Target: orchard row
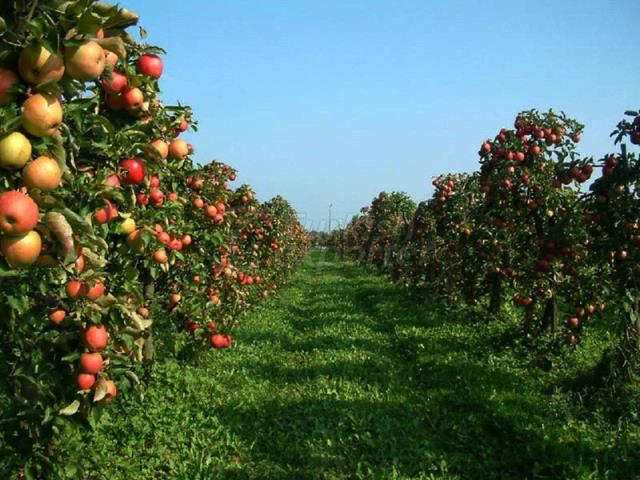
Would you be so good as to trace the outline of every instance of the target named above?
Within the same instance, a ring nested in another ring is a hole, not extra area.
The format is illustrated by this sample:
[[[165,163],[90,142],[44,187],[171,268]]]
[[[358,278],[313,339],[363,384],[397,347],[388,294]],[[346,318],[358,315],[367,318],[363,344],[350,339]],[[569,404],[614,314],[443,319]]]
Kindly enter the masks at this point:
[[[192,162],[193,147],[179,136],[195,126],[189,107],[165,105],[159,98],[159,80],[163,74],[162,49],[137,42],[126,30],[137,23],[137,16],[124,8],[89,1],[39,2],[12,0],[0,6],[4,26],[0,31],[0,251],[0,361],[7,373],[3,392],[15,400],[2,420],[12,436],[33,441],[63,417],[80,413],[90,420],[95,417],[94,404],[105,404],[140,382],[141,364],[154,358],[152,335],[155,313],[167,311],[158,318],[171,320],[174,334],[220,350],[232,344],[231,329],[246,308],[273,294],[306,251],[308,240],[291,206],[281,197],[260,204],[249,186],[229,187],[237,173],[217,160],[202,167]]]
[[[622,332],[614,369],[628,376],[638,370],[640,351],[640,161],[627,147],[640,144],[640,117],[637,111],[628,112],[613,134],[621,149],[598,160],[580,157],[575,148],[581,137],[583,126],[564,115],[526,111],[517,116],[513,128],[502,128],[494,138],[482,142],[479,151],[479,170],[472,173],[443,175],[433,180],[434,193],[432,198],[417,205],[404,193],[382,193],[342,230],[334,232],[330,239],[332,246],[345,255],[377,266],[405,285],[440,293],[454,303],[464,301],[474,309],[485,308],[490,317],[501,312],[504,304],[511,301],[521,312],[522,330],[527,337],[549,338],[551,347],[579,344],[595,317],[611,323],[610,330]]]

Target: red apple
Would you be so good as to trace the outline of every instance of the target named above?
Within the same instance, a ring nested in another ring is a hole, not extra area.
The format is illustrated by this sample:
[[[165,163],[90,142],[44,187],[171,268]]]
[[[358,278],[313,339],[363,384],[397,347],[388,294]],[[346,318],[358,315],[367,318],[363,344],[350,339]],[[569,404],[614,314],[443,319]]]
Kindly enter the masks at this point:
[[[123,92],[127,88],[128,84],[128,80],[126,76],[121,73],[117,72],[112,72],[110,76],[106,76],[102,78],[101,83],[105,91],[110,94],[119,94]]]
[[[18,77],[13,71],[2,68],[0,68],[0,107],[14,100],[15,96],[10,90],[19,83]]]
[[[214,348],[219,349],[228,348],[231,343],[230,337],[222,334],[217,333],[210,336],[210,343]]]
[[[103,361],[102,357],[100,353],[81,353],[79,362],[81,369],[84,373],[93,374],[97,374],[102,370],[103,366]]]
[[[109,335],[105,327],[101,325],[97,326],[94,325],[87,328],[83,333],[83,342],[90,350],[94,352],[98,352],[103,350],[107,347],[109,340]]]
[[[153,255],[153,259],[156,263],[163,264],[167,263],[168,259],[167,253],[166,253],[165,249],[161,248],[161,249],[156,250]]]
[[[76,379],[78,387],[82,390],[88,390],[92,388],[96,383],[96,379],[95,375],[87,373],[79,373]]]
[[[145,171],[143,161],[139,158],[130,158],[120,162],[120,167],[128,172],[124,175],[123,182],[129,185],[142,184],[144,180],[145,176]]]
[[[105,286],[101,280],[97,280],[92,287],[89,288],[85,296],[91,300],[96,300],[100,298],[105,292]]]
[[[168,151],[170,157],[175,159],[180,160],[187,156],[189,153],[189,148],[187,143],[181,139],[174,139],[169,145]]]
[[[138,60],[136,66],[138,73],[152,77],[157,79],[161,77],[163,70],[163,63],[161,59],[157,55],[151,54],[143,54]]]
[[[8,235],[21,235],[25,234],[34,228],[37,224],[39,216],[39,209],[36,203],[26,194],[16,191],[5,191],[0,194],[0,231]]]
[[[67,284],[65,288],[68,297],[73,300],[77,299],[81,297],[85,296],[88,291],[88,286],[84,283],[78,280],[70,280]]]
[[[143,104],[145,100],[143,92],[139,88],[135,87],[137,88],[126,89],[122,95],[122,103],[124,108],[131,114],[137,114],[141,112]]]

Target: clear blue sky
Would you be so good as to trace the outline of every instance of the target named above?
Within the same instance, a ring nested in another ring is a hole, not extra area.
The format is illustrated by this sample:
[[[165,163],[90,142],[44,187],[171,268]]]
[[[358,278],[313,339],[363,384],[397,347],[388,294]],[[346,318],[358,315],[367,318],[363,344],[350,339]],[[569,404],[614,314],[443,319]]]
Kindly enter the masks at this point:
[[[201,131],[188,137],[194,143],[198,162],[217,158],[239,169],[238,183],[250,183],[263,201],[279,193],[289,199],[309,228],[326,228],[329,203],[333,203],[333,220],[346,221],[380,191],[403,190],[419,200],[431,195],[430,178],[441,173],[476,170],[478,145],[501,127],[510,126],[517,111],[530,108],[563,110],[587,125],[580,151],[597,156],[612,148],[608,136],[625,109],[640,107],[640,45],[637,40],[640,0],[605,1],[443,0],[286,0],[237,1],[225,0],[122,0],[122,5],[139,13],[150,40],[168,50],[161,86],[167,103],[179,100],[194,107]]]

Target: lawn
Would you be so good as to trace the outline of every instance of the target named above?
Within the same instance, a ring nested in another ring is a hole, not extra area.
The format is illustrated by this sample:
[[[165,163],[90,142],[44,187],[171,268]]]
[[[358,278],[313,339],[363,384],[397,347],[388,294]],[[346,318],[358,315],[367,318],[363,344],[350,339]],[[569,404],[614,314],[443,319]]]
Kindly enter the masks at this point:
[[[640,434],[637,405],[613,409],[604,398],[588,394],[568,380],[582,375],[596,362],[603,344],[587,341],[578,352],[543,361],[526,354],[513,333],[518,324],[507,320],[487,322],[475,319],[464,310],[447,310],[435,299],[394,287],[384,278],[321,251],[313,251],[277,297],[249,313],[235,333],[235,344],[229,351],[207,351],[161,357],[154,367],[143,397],[123,395],[106,411],[108,416],[95,430],[83,429],[61,434],[47,452],[58,477],[101,479],[320,479],[591,478],[631,479],[640,475]]]

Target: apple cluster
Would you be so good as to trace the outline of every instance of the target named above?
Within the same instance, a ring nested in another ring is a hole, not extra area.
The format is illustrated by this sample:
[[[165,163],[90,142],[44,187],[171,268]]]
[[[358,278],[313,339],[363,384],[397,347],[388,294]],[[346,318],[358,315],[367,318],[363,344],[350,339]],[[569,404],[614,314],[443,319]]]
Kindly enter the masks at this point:
[[[184,336],[218,349],[232,346],[231,331],[250,307],[275,293],[307,250],[309,242],[291,206],[280,196],[262,204],[248,186],[231,187],[237,172],[217,160],[201,166],[193,161],[194,148],[183,135],[198,128],[189,106],[165,105],[160,96],[164,50],[135,39],[126,29],[138,23],[138,16],[123,7],[97,2],[36,2],[17,0],[2,8],[9,35],[0,36],[0,221],[0,318],[0,335],[11,373],[6,385],[16,400],[16,408],[6,413],[12,418],[23,418],[24,438],[34,440],[50,429],[54,419],[80,414],[90,419],[95,405],[104,405],[140,384],[143,363],[154,360],[154,333]],[[217,266],[223,266],[223,275],[214,273]],[[28,377],[29,389],[21,382]]]
[[[636,155],[628,151],[625,140],[637,144],[640,114],[634,111],[626,112],[631,119],[621,121],[613,135],[621,146],[621,153],[607,155],[598,161],[580,157],[574,145],[581,140],[583,125],[561,114],[531,110],[518,114],[512,128],[501,128],[494,138],[485,140],[479,148],[479,170],[468,174],[445,174],[433,180],[434,193],[432,198],[419,204],[395,226],[383,223],[396,213],[392,204],[385,202],[389,195],[383,192],[343,230],[333,232],[329,243],[343,255],[376,264],[404,285],[439,293],[453,303],[462,301],[475,308],[482,308],[489,319],[504,314],[505,300],[509,298],[522,310],[522,326],[527,339],[547,337],[549,348],[578,344],[593,318],[602,315],[606,305],[612,303],[619,311],[607,319],[622,322],[627,355],[620,365],[640,365],[628,359],[640,357],[640,325],[637,321],[640,304],[640,260],[638,249],[640,242],[639,166]],[[599,168],[601,175],[592,181]]]

